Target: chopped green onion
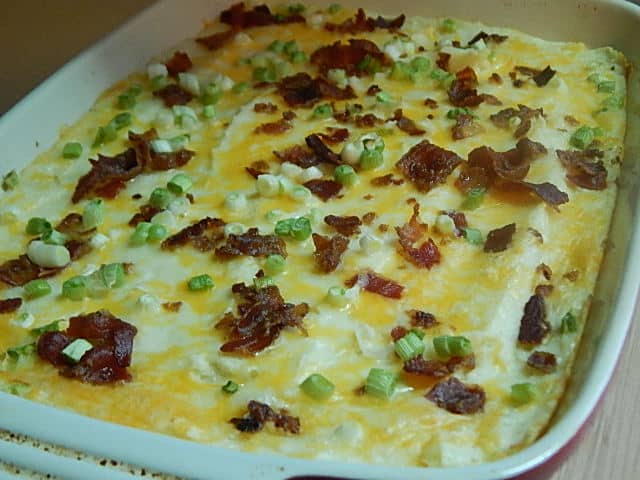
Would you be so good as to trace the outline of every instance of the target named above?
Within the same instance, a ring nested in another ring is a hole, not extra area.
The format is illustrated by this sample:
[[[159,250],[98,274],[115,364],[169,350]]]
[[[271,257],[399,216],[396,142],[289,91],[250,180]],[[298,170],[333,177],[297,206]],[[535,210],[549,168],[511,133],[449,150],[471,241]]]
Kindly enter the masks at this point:
[[[232,92],[236,94],[240,94],[244,92],[249,86],[249,82],[240,82],[235,84],[232,88]]]
[[[83,210],[82,220],[84,230],[90,230],[95,228],[103,222],[104,214],[104,201],[101,199],[93,199],[88,202],[85,206]]]
[[[439,68],[436,68],[431,71],[430,78],[437,81],[444,87],[448,87],[453,80],[453,74]]]
[[[512,401],[518,405],[523,405],[528,403],[532,401],[537,395],[537,390],[535,385],[531,383],[527,382],[525,383],[513,384],[511,387],[511,397]]]
[[[327,73],[327,77],[329,81],[339,86],[343,87],[347,84],[347,80],[346,71],[343,69],[330,69]]]
[[[200,95],[200,86],[199,81],[197,76],[191,73],[184,72],[180,72],[178,75],[178,79],[179,85],[187,91],[195,95]]]
[[[281,210],[277,209],[275,209],[268,211],[265,215],[265,219],[271,222],[275,221],[283,215],[285,213]]]
[[[463,108],[456,107],[456,108],[448,110],[447,114],[446,115],[448,119],[456,120],[459,115],[467,115],[474,116],[470,110],[466,107],[461,107]]]
[[[453,356],[459,357],[466,356],[472,353],[473,350],[471,342],[469,339],[463,336],[454,336],[445,335],[441,336],[433,337],[433,345],[436,352],[440,357],[447,358]]]
[[[213,279],[207,274],[203,274],[196,276],[192,277],[188,282],[188,286],[189,290],[194,291],[208,290],[214,287]]]
[[[43,234],[52,230],[51,224],[45,218],[39,217],[33,217],[29,219],[25,229],[25,232],[30,235],[39,235]]]
[[[115,127],[111,123],[106,126],[100,126],[97,131],[92,144],[92,148],[95,148],[111,141],[115,139],[117,136]]]
[[[419,73],[425,73],[430,69],[431,63],[429,59],[421,56],[417,56],[412,59],[410,63],[410,66],[414,72]]]
[[[136,106],[136,98],[142,91],[142,87],[139,85],[134,85],[128,89],[120,95],[118,97],[118,105],[120,109],[130,109]]]
[[[2,191],[8,191],[13,190],[19,183],[19,176],[15,170],[12,170],[3,176],[2,183]]]
[[[31,281],[30,281],[24,285],[24,294],[26,298],[31,299],[39,298],[46,295],[50,294],[52,290],[50,284],[46,280],[42,279],[36,279]]]
[[[261,196],[268,197],[272,197],[277,196],[280,192],[280,180],[275,175],[269,174],[263,174],[259,175],[256,181],[256,188],[258,192]]]
[[[470,244],[475,245],[483,245],[483,238],[482,234],[479,230],[472,228],[466,227],[462,228],[465,238]]]
[[[607,93],[611,93],[615,92],[616,82],[612,80],[608,81],[603,81],[598,83],[597,86],[597,90],[598,92]]]
[[[128,126],[131,125],[132,117],[131,113],[127,112],[117,114],[110,122],[109,125],[113,126],[114,130],[119,130]]]
[[[284,43],[283,47],[283,51],[286,55],[291,56],[295,54],[295,53],[299,51],[299,48],[296,41],[295,40],[291,40]]]
[[[158,76],[154,76],[151,80],[151,86],[153,91],[161,90],[163,88],[169,84],[169,81],[167,77],[162,75],[156,75]]]
[[[302,51],[296,51],[290,58],[291,62],[294,64],[303,63],[303,62],[307,61],[308,58],[306,53]]]
[[[593,73],[587,77],[587,80],[592,83],[598,84],[604,80],[604,77],[598,73]]]
[[[285,43],[284,41],[278,39],[271,42],[267,48],[268,50],[278,54],[283,52],[284,47]]]
[[[357,183],[358,179],[358,176],[352,166],[348,165],[340,165],[335,168],[334,172],[334,176],[335,180],[346,186],[351,186]]]
[[[234,211],[243,210],[247,205],[247,201],[246,196],[242,193],[236,192],[232,192],[227,195],[225,199],[225,207],[231,210],[236,210]]]
[[[309,189],[301,185],[294,185],[288,193],[288,194],[292,199],[302,203],[306,202],[312,198],[312,194]]]
[[[69,299],[74,300],[81,300],[85,298],[87,294],[87,288],[86,281],[85,277],[81,276],[75,276],[65,281],[62,286],[62,296]]]
[[[335,388],[334,384],[321,374],[313,373],[300,384],[300,387],[305,394],[316,400],[325,400],[331,396]]]
[[[40,336],[42,334],[47,332],[60,331],[62,327],[62,323],[66,320],[59,319],[61,320],[56,320],[43,326],[34,328],[30,330],[30,333],[36,336]]]
[[[18,381],[10,382],[6,387],[7,392],[13,395],[19,396],[23,396],[29,392],[31,388],[28,384]]]
[[[327,10],[328,13],[333,15],[342,9],[341,5],[336,3],[330,4]]]
[[[423,339],[425,335],[425,333],[424,331],[417,328],[413,328],[408,332],[411,333],[412,333],[418,337],[418,338]]]
[[[333,114],[333,108],[331,104],[323,104],[314,108],[312,118],[319,119],[323,119],[331,117]]]
[[[575,333],[578,329],[577,320],[573,313],[569,311],[562,317],[561,321],[560,332],[564,334],[567,333]]]
[[[92,344],[86,340],[81,338],[78,338],[73,341],[62,350],[62,355],[68,360],[73,363],[78,363],[84,355],[85,353],[94,348]]]
[[[30,343],[14,347],[8,348],[6,352],[10,359],[17,361],[22,357],[26,357],[32,355],[36,350],[36,343]]]
[[[169,139],[168,141],[171,146],[171,151],[177,151],[185,148],[190,140],[190,137],[187,133],[182,135],[178,135]]]
[[[158,224],[152,224],[148,232],[148,241],[154,242],[159,241],[165,238],[168,234],[168,230],[164,225]]]
[[[184,124],[188,124],[184,120],[188,119],[193,122],[197,122],[198,118],[194,110],[188,106],[182,105],[174,105],[172,108],[173,116],[177,119],[179,123]]]
[[[193,183],[190,177],[181,173],[176,175],[168,182],[167,187],[169,190],[178,195],[184,194],[192,188]]]
[[[594,141],[595,137],[594,131],[591,127],[583,126],[574,131],[570,139],[570,144],[575,147],[579,149],[585,149]]]
[[[203,109],[202,114],[204,118],[210,119],[215,118],[216,114],[216,110],[214,105],[206,105]]]
[[[381,91],[376,94],[376,100],[381,103],[389,103],[393,102],[391,97],[388,93]]]
[[[370,74],[374,74],[381,71],[382,67],[379,60],[372,56],[367,53],[362,60],[357,64],[357,70],[365,72]]]
[[[360,167],[364,170],[369,170],[377,168],[381,166],[384,162],[382,150],[374,149],[369,149],[371,150],[365,148],[362,152],[360,156],[359,163]]]
[[[50,230],[42,234],[41,239],[44,243],[51,245],[64,245],[68,239],[67,235],[64,234],[55,230]]]
[[[108,289],[121,287],[124,283],[125,279],[125,271],[123,263],[112,263],[110,264],[106,264],[101,267],[99,271],[103,282]]]
[[[396,61],[393,65],[391,70],[390,77],[395,80],[406,81],[413,81],[415,78],[415,72],[409,63],[401,61]]]
[[[444,235],[455,236],[457,229],[454,220],[450,216],[446,214],[441,214],[436,217],[435,223],[435,227],[438,231]]]
[[[365,384],[365,391],[367,394],[375,396],[379,398],[387,399],[391,397],[394,392],[397,380],[397,376],[395,373],[379,368],[372,368],[367,377]]]
[[[173,150],[169,141],[165,139],[152,139],[149,143],[152,150],[157,153],[171,153]]]
[[[84,276],[87,291],[87,295],[91,298],[101,298],[105,296],[109,293],[110,288],[106,285],[102,273],[101,269],[95,271],[88,275]]]
[[[343,307],[348,304],[349,300],[346,294],[346,289],[342,287],[337,286],[333,286],[328,289],[327,296],[328,301],[334,305],[339,307]]]
[[[63,158],[68,159],[74,159],[80,157],[82,153],[83,149],[81,144],[77,142],[68,142],[63,146],[62,154]]]
[[[136,225],[136,228],[129,240],[129,243],[134,246],[139,246],[145,244],[148,240],[149,235],[149,231],[152,225],[150,222],[141,222]]]
[[[268,276],[263,276],[261,277],[256,277],[253,279],[254,287],[258,290],[274,285],[274,282],[272,278]]]
[[[423,340],[413,332],[409,332],[395,342],[395,352],[404,362],[420,355],[424,352],[425,346]]]
[[[286,262],[285,258],[281,255],[277,254],[272,254],[267,257],[264,266],[264,270],[267,275],[272,277],[284,272],[286,266]]]
[[[39,240],[35,240],[30,243],[27,248],[27,255],[32,262],[40,266],[48,268],[54,268],[66,266],[71,261],[69,251],[64,246],[47,244]]]
[[[292,218],[278,221],[275,227],[275,233],[280,236],[289,236],[299,241],[306,240],[311,234],[312,230],[310,221],[307,217],[301,216],[303,217]]]
[[[162,209],[166,209],[171,201],[172,196],[168,189],[163,187],[156,187],[152,192],[149,199],[149,205],[155,208]]]
[[[446,33],[452,33],[456,31],[456,24],[454,20],[449,18],[445,19],[444,19],[441,25],[441,30]]]
[[[463,210],[474,210],[478,208],[482,204],[484,197],[485,189],[481,187],[474,187],[469,190],[465,199],[460,207]]]
[[[223,95],[223,90],[217,83],[213,82],[207,85],[204,89],[203,93],[200,99],[204,105],[213,105],[217,103]]]
[[[229,394],[233,394],[237,392],[239,388],[239,384],[231,380],[229,380],[222,386],[221,390],[226,393]]]
[[[276,72],[273,67],[258,67],[254,69],[252,76],[253,80],[260,82],[273,83],[278,80]]]
[[[299,3],[295,3],[288,6],[287,10],[289,14],[298,14],[304,12],[306,8],[303,4]]]
[[[624,96],[616,95],[612,95],[601,101],[601,105],[603,108],[593,113],[597,114],[612,109],[621,109],[624,105]]]

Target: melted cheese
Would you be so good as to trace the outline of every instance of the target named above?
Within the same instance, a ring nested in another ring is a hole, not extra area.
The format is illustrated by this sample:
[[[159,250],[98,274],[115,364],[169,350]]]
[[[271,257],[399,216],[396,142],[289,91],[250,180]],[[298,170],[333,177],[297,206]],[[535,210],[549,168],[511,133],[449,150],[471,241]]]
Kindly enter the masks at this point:
[[[484,233],[514,221],[518,227],[511,246],[501,254],[488,254],[461,239],[447,240],[432,232],[444,260],[432,270],[419,270],[398,254],[395,231],[379,232],[377,224],[402,225],[411,215],[410,197],[420,202],[422,220],[432,226],[439,211],[459,208],[464,197],[453,186],[457,169],[444,184],[424,195],[410,184],[374,189],[369,180],[392,171],[399,157],[421,139],[396,130],[385,135],[384,166],[373,171],[359,173],[360,183],[343,191],[345,197],[324,203],[314,197],[301,204],[285,196],[262,198],[244,167],[262,158],[276,165],[272,152],[301,143],[306,135],[336,124],[333,119],[310,120],[311,110],[298,109],[293,129],[282,135],[253,134],[254,127],[277,118],[287,107],[272,89],[227,91],[216,107],[216,119],[204,119],[197,99],[190,103],[201,119],[190,128],[158,120],[167,111],[143,74],[133,74],[104,93],[78,123],[63,128],[57,142],[22,171],[20,187],[3,195],[0,210],[1,259],[13,258],[26,249],[25,220],[35,215],[55,220],[82,207],[71,205],[70,194],[96,154],[114,155],[129,147],[123,130],[117,140],[97,149],[90,148],[96,129],[118,114],[116,97],[134,83],[145,86],[134,109],[131,130],[141,132],[155,125],[163,139],[188,132],[195,157],[181,170],[192,177],[195,203],[178,216],[171,234],[207,215],[271,233],[275,224],[265,214],[277,208],[284,218],[312,214],[314,232],[333,234],[321,219],[326,215],[360,215],[375,210],[378,219],[361,234],[376,237],[377,248],[366,248],[355,238],[336,272],[326,275],[314,271],[312,240],[288,243],[287,270],[275,280],[287,302],[307,302],[312,307],[304,322],[309,336],[287,330],[266,350],[251,358],[233,357],[218,351],[225,338],[212,325],[236,305],[229,288],[236,282],[250,283],[264,260],[246,257],[223,263],[190,248],[162,252],[157,243],[130,248],[128,220],[143,201],[132,201],[133,193],[147,199],[153,188],[165,185],[176,171],[139,175],[114,199],[106,202],[106,219],[99,229],[107,242],[50,280],[54,294],[26,302],[17,314],[0,316],[0,350],[31,341],[27,330],[14,322],[18,314],[29,311],[38,327],[56,319],[105,308],[137,327],[130,383],[98,387],[61,377],[53,367],[37,359],[0,372],[2,383],[18,381],[29,384],[28,398],[112,422],[249,451],[273,451],[294,456],[432,466],[481,462],[499,458],[533,442],[547,424],[567,381],[588,309],[614,204],[625,122],[623,109],[595,114],[604,98],[585,77],[600,72],[616,82],[616,94],[624,96],[624,58],[612,49],[589,50],[584,44],[548,42],[511,30],[458,21],[455,33],[442,34],[439,20],[411,17],[401,31],[434,63],[439,44],[465,43],[481,30],[510,37],[501,44],[463,50],[445,46],[455,70],[470,64],[479,76],[479,91],[499,97],[502,107],[482,103],[475,111],[485,132],[459,141],[452,141],[447,92],[432,79],[414,83],[391,80],[384,73],[352,82],[365,109],[386,118],[391,114],[363,93],[370,84],[378,84],[408,116],[427,131],[425,138],[462,156],[482,144],[503,152],[514,145],[513,133],[490,124],[489,115],[517,103],[544,110],[545,116],[534,120],[528,137],[545,145],[549,152],[534,163],[526,180],[553,182],[571,198],[557,213],[542,203],[518,204],[491,193],[477,210],[466,212],[468,223]],[[388,333],[394,325],[409,323],[406,310],[414,308],[432,312],[441,324],[427,332],[425,357],[434,357],[430,339],[441,334],[463,334],[473,341],[477,367],[468,373],[455,373],[463,382],[481,384],[488,398],[483,413],[454,416],[423,398],[434,382],[412,383],[405,378],[389,402],[355,394],[372,366],[402,371]],[[263,51],[274,39],[295,40],[306,54],[337,39],[337,35],[313,25],[293,24],[249,29],[219,51],[210,54],[190,40],[176,48],[189,52],[202,85],[222,74],[237,82],[251,80],[251,69],[243,60]],[[542,262],[552,267],[554,288],[546,304],[553,332],[541,348],[558,356],[558,368],[553,374],[535,375],[526,369],[527,352],[516,341],[524,304],[542,278],[535,268]],[[605,129],[601,139],[609,186],[605,191],[589,191],[568,184],[554,149],[568,149],[573,126],[566,122],[567,114],[582,124]],[[136,267],[124,286],[103,298],[75,302],[59,296],[62,282],[96,264],[131,261]],[[237,432],[227,420],[242,414],[251,399],[286,408],[302,420],[301,435],[293,437],[268,428],[254,436]],[[354,290],[351,305],[339,309],[324,300],[327,290],[368,267],[406,286],[401,301]],[[512,88],[508,74],[518,64],[542,69],[548,64],[558,72],[546,87]],[[298,385],[311,373],[321,373],[335,383],[335,394],[325,402],[315,402],[302,395]],[[508,398],[511,384],[533,382],[540,392],[534,402],[517,408]],[[216,286],[210,293],[190,292],[185,284],[191,276],[208,272]],[[569,310],[578,315],[579,333],[559,335],[560,318]],[[60,150],[68,140],[81,142],[85,153],[77,160],[63,160]],[[237,211],[224,207],[228,192],[245,193],[250,207]],[[394,38],[387,30],[358,35],[382,46]],[[277,104],[280,112],[272,115],[254,113],[253,103],[266,101]],[[179,313],[164,312],[159,303],[179,300],[184,303]],[[229,378],[242,385],[233,397],[220,390]],[[324,17],[338,23],[354,13],[342,11]],[[4,288],[3,298],[22,295],[22,288]],[[429,96],[440,105],[432,111],[421,104]],[[572,283],[562,276],[576,269],[580,277]],[[495,72],[505,80],[500,86],[487,80]],[[210,24],[202,34],[220,30],[219,24]],[[350,127],[352,139],[367,131]],[[527,229],[542,233],[542,244]],[[333,175],[327,165],[320,166],[326,176]],[[292,68],[311,69],[307,63]]]

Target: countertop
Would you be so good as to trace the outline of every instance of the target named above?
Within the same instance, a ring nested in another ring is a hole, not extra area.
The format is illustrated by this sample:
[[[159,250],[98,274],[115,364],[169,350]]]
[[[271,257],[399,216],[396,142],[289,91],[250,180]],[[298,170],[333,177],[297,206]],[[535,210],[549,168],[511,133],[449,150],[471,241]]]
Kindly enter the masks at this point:
[[[130,16],[152,3],[152,0],[58,0],[54,2],[47,0],[2,1],[3,14],[0,18],[0,57],[4,60],[0,72],[0,115],[69,59],[112,30]],[[634,368],[640,364],[640,329],[637,318],[629,333],[624,351],[612,382],[598,410],[587,426],[581,441],[569,457],[549,480],[599,479],[626,480],[637,479],[640,471],[640,401],[640,378]]]

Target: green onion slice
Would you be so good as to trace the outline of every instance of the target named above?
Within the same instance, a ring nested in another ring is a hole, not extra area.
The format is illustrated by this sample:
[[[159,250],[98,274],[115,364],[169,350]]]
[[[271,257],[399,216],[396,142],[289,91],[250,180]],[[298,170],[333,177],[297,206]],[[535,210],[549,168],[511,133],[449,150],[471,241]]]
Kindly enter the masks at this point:
[[[62,350],[63,356],[72,363],[78,363],[84,355],[85,353],[94,348],[92,344],[86,340],[81,338],[78,338],[73,341]]]
[[[381,368],[372,368],[367,377],[365,384],[365,392],[370,395],[380,398],[387,399],[391,397],[394,393],[397,381],[397,375],[394,373]]]
[[[334,384],[321,374],[315,373],[305,379],[300,385],[301,390],[307,395],[316,400],[325,400],[333,394],[335,388]]]
[[[202,274],[197,276],[192,277],[188,282],[188,286],[189,290],[193,291],[197,291],[208,290],[214,287],[213,279],[207,274]]]
[[[31,299],[39,298],[47,295],[51,293],[52,289],[50,285],[46,280],[42,279],[36,279],[29,282],[24,285],[24,293],[26,298]]]

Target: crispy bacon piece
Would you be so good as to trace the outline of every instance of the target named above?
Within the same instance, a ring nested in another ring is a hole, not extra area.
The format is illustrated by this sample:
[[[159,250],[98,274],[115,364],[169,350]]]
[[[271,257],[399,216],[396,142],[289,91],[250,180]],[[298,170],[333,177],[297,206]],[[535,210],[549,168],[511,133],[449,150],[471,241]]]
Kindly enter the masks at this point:
[[[130,148],[124,152],[113,157],[108,157],[98,154],[98,160],[91,159],[89,160],[92,166],[91,170],[80,178],[72,197],[72,202],[76,203],[82,199],[93,194],[108,198],[113,198],[120,189],[124,188],[125,182],[135,177],[142,172],[142,164],[138,161],[135,149]]]
[[[277,286],[271,285],[258,289],[253,286],[247,286],[243,283],[232,285],[232,292],[240,297],[241,303],[237,304],[239,317],[235,317],[232,313],[226,313],[214,328],[225,331],[227,340],[220,348],[221,352],[245,355],[256,354],[272,344],[278,337],[281,331],[286,327],[295,327],[305,333],[302,321],[310,309],[306,303],[297,304],[285,303]]]
[[[410,220],[401,227],[396,227],[396,231],[399,238],[399,243],[401,247],[401,254],[408,260],[418,267],[430,269],[435,265],[440,263],[441,255],[436,245],[431,238],[424,242],[416,249],[413,245],[426,235],[427,231],[427,225],[420,222],[419,215],[419,203],[414,204],[413,214]]]
[[[471,67],[467,66],[462,70],[458,71],[454,80],[451,84],[448,90],[448,96],[450,101],[454,106],[463,107],[471,107],[476,106],[483,102],[484,98],[477,92],[478,81],[475,72]]]
[[[316,265],[321,272],[328,273],[335,271],[340,263],[342,256],[349,246],[349,240],[345,237],[339,234],[332,237],[324,236],[313,232],[312,236],[315,247],[315,251],[313,255]]]
[[[411,326],[426,329],[431,328],[439,324],[434,315],[430,313],[418,310],[412,309],[407,312],[411,319]]]
[[[347,44],[343,44],[339,41],[329,45],[321,47],[313,52],[310,58],[312,64],[317,66],[322,75],[326,75],[329,70],[334,69],[344,69],[348,76],[355,75],[361,76],[369,74],[369,72],[360,68],[366,56],[377,62],[382,66],[389,66],[393,63],[391,59],[378,48],[376,44],[369,40],[361,39],[350,39]]]
[[[363,224],[367,225],[371,225],[377,216],[376,213],[371,211],[372,212],[368,212],[363,215],[362,220]]]
[[[403,370],[408,373],[423,376],[427,376],[435,378],[443,378],[453,373],[460,368],[469,371],[475,369],[475,356],[472,354],[464,357],[452,357],[445,361],[434,359],[427,360],[423,357],[419,356],[404,362]]]
[[[66,242],[64,246],[69,252],[71,261],[74,261],[82,257],[91,251],[92,247],[88,241],[76,240],[71,240]]]
[[[542,87],[546,85],[551,79],[555,75],[556,71],[552,69],[548,64],[543,70],[541,70],[525,66],[515,66],[515,72],[510,72],[510,76],[514,85],[518,87],[524,84],[522,80],[517,79],[516,72],[517,72],[523,75],[531,77],[538,87]],[[520,85],[516,85],[517,82]]]
[[[222,220],[218,218],[205,217],[205,218],[183,229],[177,233],[169,237],[162,242],[161,248],[165,250],[174,250],[175,248],[189,244],[200,251],[205,252],[213,250],[217,244],[224,238],[224,226],[227,224]]]
[[[343,216],[329,215],[324,217],[324,222],[335,229],[339,233],[347,237],[360,233],[360,226],[362,225],[362,221],[356,216]]]
[[[430,98],[426,98],[423,103],[426,106],[431,109],[435,109],[438,108],[438,102],[434,99]]]
[[[518,184],[523,188],[534,194],[558,211],[557,206],[567,203],[569,199],[568,195],[564,192],[560,191],[556,186],[548,182],[544,182],[540,184],[536,184],[522,181]]]
[[[405,20],[405,15],[403,14],[393,19],[385,19],[379,16],[375,19],[367,16],[363,9],[359,8],[354,17],[346,20],[340,24],[326,22],[324,27],[327,31],[344,34],[355,34],[368,32],[372,32],[377,28],[392,30],[397,30],[401,28]]]
[[[527,364],[528,366],[543,373],[552,373],[556,369],[557,365],[557,360],[555,355],[551,353],[542,351],[535,351],[528,357]]]
[[[372,128],[377,125],[383,124],[384,120],[378,117],[372,113],[368,113],[363,115],[355,115],[353,118],[353,122],[357,128]]]
[[[502,77],[496,72],[493,72],[489,78],[489,81],[498,85],[501,85],[503,82]]]
[[[414,121],[405,116],[404,115],[402,109],[395,109],[393,117],[388,120],[394,121],[399,129],[404,132],[412,136],[418,136],[423,135],[425,131],[417,126]]]
[[[131,143],[136,152],[137,161],[142,164],[144,171],[163,171],[181,167],[188,163],[194,156],[196,152],[184,149],[172,152],[160,153],[155,152],[151,147],[151,141],[158,138],[156,130],[153,128],[141,134],[130,132],[128,136]]]
[[[395,342],[409,333],[408,329],[402,326],[394,326],[390,332],[390,335],[393,341]]]
[[[513,118],[518,118],[522,121],[520,123],[514,132],[514,137],[519,138],[525,135],[530,129],[532,119],[538,117],[544,117],[543,108],[533,109],[521,104],[518,104],[518,109],[510,108],[504,109],[494,114],[489,117],[493,124],[500,128],[507,129],[511,129],[510,120]]]
[[[257,228],[250,228],[245,233],[237,235],[233,233],[229,235],[225,244],[217,248],[215,252],[215,256],[220,259],[229,260],[244,255],[255,257],[265,257],[273,254],[277,254],[287,257],[286,244],[278,235],[260,235]]]
[[[444,409],[454,414],[472,414],[479,411],[483,411],[486,397],[484,390],[479,385],[467,385],[463,383],[455,377],[451,377],[436,384],[425,396],[439,407]]]
[[[58,368],[61,375],[72,378],[76,378],[84,382],[98,385],[120,381],[128,381],[132,378],[126,367],[130,366],[133,347],[133,339],[137,333],[136,327],[117,318],[107,310],[100,310],[96,312],[76,316],[69,319],[69,328],[63,332],[45,332],[39,339],[37,345],[38,355]],[[80,338],[85,339],[94,347],[85,353],[77,364],[71,365],[62,354],[62,350],[75,340]]]
[[[537,272],[542,274],[547,281],[551,281],[553,273],[551,267],[544,263],[542,263],[537,266],[536,271]]]
[[[162,88],[153,92],[153,95],[162,99],[166,107],[170,108],[176,105],[185,105],[193,99],[193,95],[188,91],[176,84],[170,84]]]
[[[462,160],[456,153],[444,149],[431,143],[427,140],[424,140],[415,145],[406,153],[401,158],[396,164],[406,178],[414,183],[417,188],[422,192],[426,193],[439,184],[445,183],[447,178]]]
[[[269,165],[266,161],[262,160],[258,160],[253,162],[247,167],[245,167],[245,171],[247,171],[253,178],[257,178],[261,175],[269,173],[270,169]]]
[[[488,34],[483,31],[481,31],[473,37],[467,44],[467,46],[471,46],[481,40],[482,40],[486,43],[492,42],[498,44],[503,42],[509,38],[505,35],[495,34]]]
[[[369,96],[373,96],[382,91],[382,90],[377,84],[373,84],[368,88],[366,93],[368,97]]]
[[[535,287],[535,289],[534,293],[543,297],[549,297],[552,293],[554,289],[553,285],[545,284],[540,284]]]
[[[9,313],[14,312],[19,309],[22,304],[22,299],[18,297],[16,298],[12,298],[4,299],[0,300],[0,314]]]
[[[305,19],[301,14],[282,15],[274,15],[267,5],[259,5],[250,10],[245,10],[244,2],[240,2],[233,5],[228,9],[221,12],[220,17],[220,22],[230,25],[233,30],[239,30],[254,27],[266,26],[276,24],[299,23],[304,23]]]
[[[357,284],[362,288],[368,291],[388,298],[397,299],[401,298],[404,287],[392,280],[379,275],[372,271],[367,271],[356,275],[345,282],[345,286],[352,287]]]
[[[516,230],[516,223],[512,223],[490,231],[487,236],[484,246],[484,251],[497,253],[506,250],[509,245]]]
[[[548,64],[541,72],[533,76],[534,81],[538,87],[542,87],[546,85],[553,77],[555,75],[556,71],[552,69]]]
[[[443,70],[448,72],[449,70],[449,61],[451,57],[451,55],[445,52],[438,52],[436,62],[435,62],[438,67]]]
[[[278,92],[290,107],[302,107],[309,108],[322,99],[341,100],[347,100],[357,97],[351,86],[348,86],[342,89],[329,82],[324,77],[311,78],[310,75],[304,72],[300,72],[294,75],[282,78],[277,86]]]
[[[349,138],[349,130],[345,128],[326,127],[327,133],[318,133],[318,137],[319,135],[323,141],[328,143],[333,144],[341,143],[345,141]]]
[[[596,190],[603,190],[607,188],[607,172],[606,168],[601,160],[594,161],[594,159],[603,157],[603,151],[593,150],[575,150],[556,150],[556,153],[561,163],[567,172],[567,179],[574,184],[585,189]]]
[[[265,113],[270,114],[275,113],[278,109],[278,107],[274,104],[270,102],[259,102],[261,103],[256,103],[253,108],[254,112],[259,113]]]
[[[541,295],[532,295],[524,307],[524,313],[521,319],[520,328],[518,338],[519,343],[525,346],[540,345],[544,339],[551,330],[551,326],[546,319],[546,309],[544,299]]]
[[[203,37],[196,38],[196,42],[200,44],[206,48],[210,51],[214,51],[219,49],[223,46],[234,37],[235,33],[233,30],[228,30],[219,32]]]
[[[306,181],[303,185],[311,191],[315,195],[325,202],[334,196],[338,195],[342,188],[342,184],[334,180],[316,179]]]
[[[162,303],[162,306],[166,311],[174,313],[178,312],[180,310],[183,303],[182,301],[177,301],[173,302],[166,302]]]
[[[262,133],[272,135],[278,135],[283,133],[293,128],[293,126],[291,122],[283,117],[277,121],[264,123],[258,126],[254,129],[254,133],[258,134]]]
[[[336,165],[339,165],[343,163],[339,155],[332,151],[320,138],[317,134],[311,134],[304,139],[307,145],[314,153],[320,161]]]
[[[191,60],[188,54],[184,52],[180,51],[176,51],[173,55],[165,64],[169,74],[172,77],[177,77],[179,73],[186,72],[191,69],[193,65]]]
[[[58,273],[63,268],[46,268],[38,266],[30,260],[26,254],[22,254],[16,259],[9,260],[0,265],[0,281],[12,286],[22,286],[32,280],[49,277]]]
[[[470,137],[483,132],[484,128],[480,124],[475,122],[473,115],[461,114],[456,117],[456,124],[452,128],[452,137],[454,140],[458,140]]]
[[[150,222],[153,217],[162,210],[147,204],[146,204],[139,207],[139,211],[135,214],[133,216],[128,223],[128,225],[133,227],[137,226],[140,222]]]
[[[403,184],[404,180],[400,178],[397,178],[391,173],[378,177],[373,178],[370,182],[372,186],[381,187],[393,185],[399,186]]]
[[[441,211],[440,214],[445,214],[451,218],[454,222],[455,230],[455,237],[462,237],[464,234],[464,230],[468,225],[465,214],[463,212],[459,212],[454,210],[448,210],[446,211]]]
[[[296,145],[281,151],[274,151],[274,155],[283,162],[288,162],[299,166],[302,168],[308,168],[320,164],[321,162],[320,158],[310,149],[300,145]]]
[[[277,414],[269,405],[252,400],[250,400],[247,407],[248,412],[243,417],[230,419],[230,423],[234,425],[237,430],[247,433],[254,433],[263,429],[265,423],[269,421],[274,422],[275,427],[283,430],[289,433],[298,434],[300,430],[300,422],[299,418],[288,415],[288,410],[282,409]]]

